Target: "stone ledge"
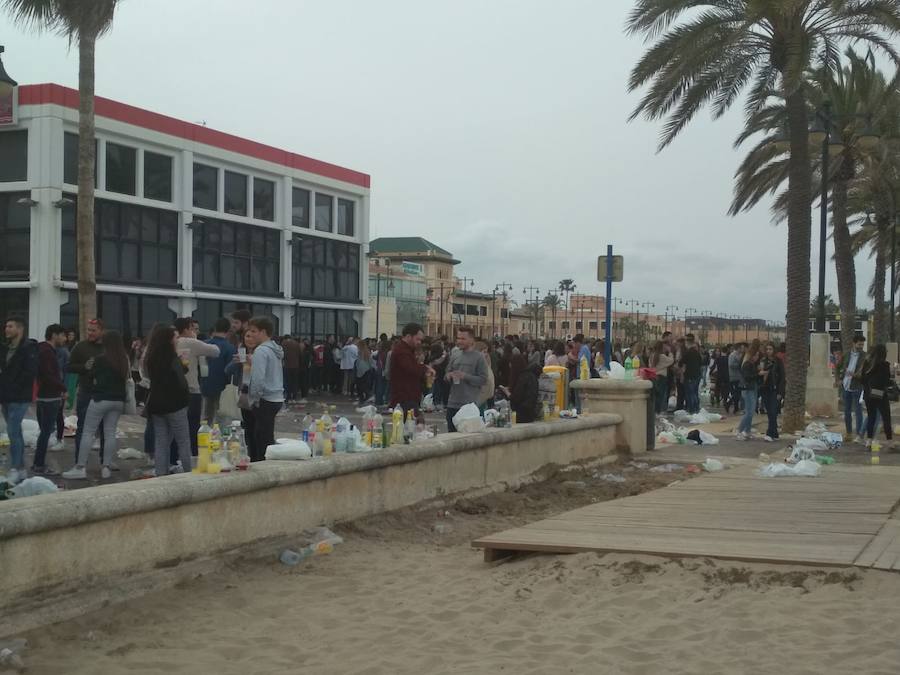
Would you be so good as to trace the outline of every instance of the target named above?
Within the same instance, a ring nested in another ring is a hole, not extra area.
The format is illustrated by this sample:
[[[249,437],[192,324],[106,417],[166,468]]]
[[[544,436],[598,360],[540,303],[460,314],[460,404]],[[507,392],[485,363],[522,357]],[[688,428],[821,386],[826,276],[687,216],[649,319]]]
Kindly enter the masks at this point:
[[[0,540],[116,518],[120,516],[152,511],[278,487],[326,479],[342,475],[410,463],[490,446],[558,435],[584,430],[619,425],[623,420],[622,415],[599,413],[572,420],[517,425],[508,429],[489,429],[482,433],[440,435],[434,439],[368,453],[344,454],[304,461],[267,461],[254,464],[250,471],[213,475],[183,474],[82,489],[0,502]]]

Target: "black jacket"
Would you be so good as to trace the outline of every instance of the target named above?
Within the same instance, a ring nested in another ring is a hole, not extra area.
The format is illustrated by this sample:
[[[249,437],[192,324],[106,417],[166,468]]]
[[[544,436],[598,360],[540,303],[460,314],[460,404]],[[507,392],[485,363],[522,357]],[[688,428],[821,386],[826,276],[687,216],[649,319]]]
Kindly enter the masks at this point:
[[[891,379],[891,372],[889,363],[885,360],[874,364],[870,369],[867,365],[863,373],[862,379],[864,387],[865,398],[869,399],[871,390],[874,389],[885,391]]]
[[[24,340],[11,355],[8,345],[0,345],[0,403],[23,402],[32,402],[34,394],[34,383],[38,369],[38,357],[37,342],[33,340]]]
[[[761,381],[760,388],[769,391],[773,391],[776,393],[782,393],[784,388],[784,367],[780,360],[774,355],[771,360],[764,358],[760,364],[764,370],[768,370],[768,375]]]
[[[510,398],[511,405],[517,416],[517,422],[524,423],[535,422],[539,417],[539,389],[538,376],[541,371],[540,366],[530,366],[519,373]]]
[[[160,368],[152,369],[148,368],[148,374],[150,381],[150,392],[146,407],[147,413],[151,415],[162,415],[171,413],[187,407],[189,403],[189,390],[184,367],[177,356],[168,365]]]

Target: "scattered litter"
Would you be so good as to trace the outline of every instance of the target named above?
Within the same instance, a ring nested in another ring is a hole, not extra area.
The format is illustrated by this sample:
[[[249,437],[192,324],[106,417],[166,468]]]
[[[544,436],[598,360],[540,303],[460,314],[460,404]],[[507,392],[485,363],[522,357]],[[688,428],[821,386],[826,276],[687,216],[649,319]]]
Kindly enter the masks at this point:
[[[692,441],[698,445],[702,445],[703,443],[701,439],[699,430],[695,429],[690,431],[687,435],[686,439]]]
[[[478,407],[473,403],[468,403],[460,408],[453,418],[453,424],[459,432],[468,433],[484,431],[485,425],[483,421]]]
[[[651,472],[660,473],[665,473],[682,470],[683,466],[679,464],[671,463],[666,463],[668,464],[658,465],[651,468],[650,469]]]
[[[26,668],[21,656],[21,654],[27,646],[27,640],[23,639],[14,639],[6,641],[0,641],[0,669],[9,670],[24,671]]]
[[[11,498],[27,497],[42,494],[47,494],[60,491],[58,486],[54,483],[46,478],[37,476],[26,479],[7,491],[7,495]]]
[[[840,433],[834,432],[825,432],[821,438],[825,443],[829,449],[834,449],[842,446],[843,442],[843,437]]]
[[[444,522],[436,522],[432,527],[432,531],[437,534],[441,535],[445,535],[450,533],[453,531],[453,527],[450,523]]]
[[[597,474],[593,474],[593,477],[600,480],[613,483],[622,483],[626,482],[626,478],[621,475],[609,473],[606,473],[601,475]]]
[[[692,474],[697,474],[701,473],[701,468],[694,464],[690,464],[692,465],[688,465],[685,469],[686,472]],[[681,481],[677,481],[675,482],[679,482]]]
[[[817,462],[809,460],[800,460],[796,464],[772,463],[762,467],[758,471],[758,475],[762,477],[780,477],[784,476],[807,477],[814,477],[819,475],[820,468]]]
[[[423,397],[421,404],[421,409],[425,412],[435,412],[435,407],[433,399],[433,394],[428,394]]]
[[[117,451],[117,458],[121,460],[127,460],[144,459],[146,455],[142,452],[134,448],[126,447],[127,448],[122,448]]]
[[[803,432],[803,436],[810,438],[820,438],[823,434],[827,433],[827,429],[823,422],[812,422],[807,425]]]
[[[725,470],[725,465],[720,460],[713,458],[707,458],[701,467],[708,472],[717,472]]]
[[[719,439],[713,435],[701,429],[699,432],[700,440],[702,444],[709,445],[715,445],[719,444]]]
[[[587,487],[585,481],[564,481],[562,484],[563,487],[566,487],[579,489],[583,489]]]
[[[771,462],[771,458],[769,454],[767,453],[760,453],[758,457],[759,462],[767,464]]]
[[[657,434],[664,432],[674,432],[676,429],[675,425],[663,416],[658,416],[656,419],[656,428]]]
[[[283,439],[279,439],[276,443],[268,446],[264,457],[268,460],[300,460],[312,458],[312,453],[308,444],[301,440]]]
[[[817,443],[821,443],[821,448],[808,445],[801,444],[801,441],[809,439],[798,439],[797,444],[791,448],[788,448],[792,451],[786,461],[791,464],[804,460],[814,461],[816,456],[816,450],[825,450],[824,444],[819,441]]]
[[[303,533],[311,542],[298,550],[286,549],[280,554],[279,559],[282,563],[288,566],[295,566],[307,558],[331,553],[336,545],[343,543],[343,539],[326,527],[318,527]]]
[[[835,463],[834,457],[826,455],[819,455],[815,457],[815,461],[822,465],[830,465]]]
[[[705,424],[722,420],[722,415],[715,413],[711,413],[702,407],[698,413],[692,414],[684,410],[676,410],[674,413],[674,418],[676,422],[684,424]]]
[[[629,464],[635,468],[638,469],[645,469],[649,468],[649,464],[645,462],[631,461]]]
[[[611,379],[623,380],[626,379],[626,373],[625,369],[623,365],[615,361],[611,361],[609,365],[609,372],[608,377]]]

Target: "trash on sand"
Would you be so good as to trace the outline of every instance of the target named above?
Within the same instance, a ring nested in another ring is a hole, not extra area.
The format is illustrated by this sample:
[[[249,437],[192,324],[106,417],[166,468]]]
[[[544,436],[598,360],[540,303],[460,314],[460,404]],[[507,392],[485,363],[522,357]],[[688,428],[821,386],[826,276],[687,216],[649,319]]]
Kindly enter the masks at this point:
[[[665,473],[682,470],[683,466],[679,464],[671,463],[666,463],[668,464],[658,465],[651,468],[650,469],[651,472],[661,473]]]
[[[629,464],[635,468],[640,469],[646,469],[650,466],[648,463],[644,462],[635,461],[631,461]]]
[[[576,481],[573,480],[569,481],[564,481],[562,484],[563,487],[578,489],[583,489],[587,487],[586,483],[583,481]]]
[[[143,459],[147,456],[142,452],[134,448],[126,447],[127,448],[122,448],[117,451],[117,458],[121,460],[126,460]]]
[[[311,542],[298,550],[286,549],[279,556],[280,561],[287,566],[294,566],[306,559],[315,556],[328,554],[332,552],[335,545],[343,543],[343,539],[326,527],[319,527],[303,532]]]
[[[676,410],[674,414],[674,418],[676,422],[692,424],[708,424],[706,423],[721,421],[722,417],[720,414],[707,412],[703,407],[698,413],[692,414],[684,410]]]
[[[46,478],[38,476],[35,476],[24,480],[14,487],[8,490],[7,493],[10,498],[16,498],[33,496],[41,494],[47,494],[60,491],[58,486],[54,483]]]
[[[660,416],[657,416],[656,421],[656,428],[657,434],[664,432],[673,432],[677,429],[674,424],[664,417]]]
[[[830,465],[835,463],[834,457],[826,455],[820,455],[815,457],[815,461],[822,465]]]
[[[804,460],[814,461],[816,456],[816,449],[825,450],[824,443],[823,447],[819,448],[799,443],[799,442],[806,439],[798,439],[798,442],[795,446],[788,448],[792,451],[786,461],[791,464]]]
[[[701,442],[706,445],[715,445],[719,444],[719,439],[713,435],[701,429],[702,430],[698,430]]]
[[[821,436],[821,440],[823,440],[829,449],[834,449],[840,447],[843,443],[843,437],[840,433],[834,432],[826,432]]]
[[[819,466],[815,461],[807,460],[800,460],[796,464],[772,463],[762,467],[758,470],[758,474],[762,477],[780,477],[784,476],[807,477],[814,477],[819,475],[820,470]]]
[[[626,482],[626,478],[621,475],[609,473],[601,474],[594,474],[593,477],[600,480],[607,482],[616,483],[622,483]]]
[[[692,465],[688,465],[685,469],[686,472],[692,474],[697,474],[701,473],[701,468],[694,464],[690,464]],[[677,481],[675,482],[679,482],[681,481]]]
[[[6,641],[0,641],[0,669],[7,670],[25,671],[26,667],[21,657],[21,654],[27,646],[27,640],[23,639],[14,639]]]
[[[444,522],[436,522],[432,527],[432,531],[437,534],[442,535],[448,534],[453,531],[453,527],[450,523]]]
[[[721,471],[725,469],[725,465],[720,460],[713,458],[707,458],[703,464],[703,468],[708,472],[716,472]]]

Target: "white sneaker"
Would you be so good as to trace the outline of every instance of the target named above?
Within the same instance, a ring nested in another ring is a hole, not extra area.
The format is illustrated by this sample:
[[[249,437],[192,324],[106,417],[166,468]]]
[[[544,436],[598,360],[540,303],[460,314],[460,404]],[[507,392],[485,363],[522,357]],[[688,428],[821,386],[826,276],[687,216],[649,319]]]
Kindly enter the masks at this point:
[[[86,471],[85,467],[78,467],[76,466],[62,473],[62,477],[66,479],[80,479],[82,480],[87,478]]]
[[[745,441],[748,439],[747,435],[743,432],[737,432],[735,436],[735,440],[740,441]]]
[[[859,444],[865,443],[864,442],[864,438],[860,435],[856,435],[853,442]]]
[[[303,398],[300,399],[296,402],[301,405],[306,405],[307,403],[307,399]]]
[[[61,440],[57,440],[53,445],[49,446],[49,451],[56,452],[65,450],[65,443]]]
[[[768,442],[773,442],[773,438],[768,435],[764,435],[762,438],[763,441]]]
[[[104,479],[109,479],[111,476],[111,471],[109,467],[104,465],[101,469],[101,478]]]

